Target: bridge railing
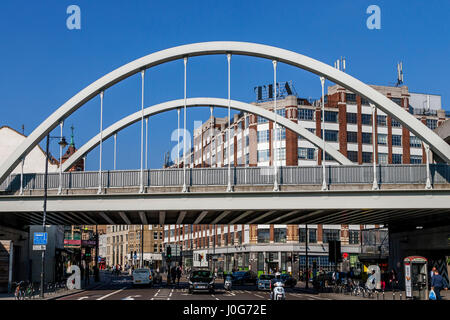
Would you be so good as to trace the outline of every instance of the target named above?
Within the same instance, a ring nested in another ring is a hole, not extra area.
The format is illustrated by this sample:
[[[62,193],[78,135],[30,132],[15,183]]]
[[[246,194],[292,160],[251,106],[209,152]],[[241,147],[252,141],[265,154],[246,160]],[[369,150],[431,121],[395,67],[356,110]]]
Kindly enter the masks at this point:
[[[421,164],[403,164],[399,165],[377,165],[377,180],[380,185],[387,184],[398,184],[402,185],[426,183],[426,166]],[[359,165],[347,166],[338,165],[326,167],[326,180],[329,185],[358,184],[373,184],[373,167],[369,165]],[[309,166],[307,167],[280,167],[277,176],[279,185],[322,185],[322,166]],[[273,167],[233,167],[231,171],[232,185],[270,185],[274,183]],[[191,186],[226,186],[228,182],[228,168],[198,168],[186,170],[186,185]],[[152,187],[182,186],[184,182],[183,169],[153,169],[144,171],[144,185]],[[102,171],[102,188],[134,188],[140,186],[140,170]],[[85,171],[83,172],[68,172],[62,174],[62,189],[81,189],[98,188],[98,171]],[[431,164],[430,169],[431,184],[450,184],[450,165],[444,164]],[[44,186],[44,173],[23,174],[23,190],[42,190]],[[0,186],[0,191],[17,192],[20,188],[20,174],[11,174]],[[48,173],[48,189],[59,189],[59,173]]]

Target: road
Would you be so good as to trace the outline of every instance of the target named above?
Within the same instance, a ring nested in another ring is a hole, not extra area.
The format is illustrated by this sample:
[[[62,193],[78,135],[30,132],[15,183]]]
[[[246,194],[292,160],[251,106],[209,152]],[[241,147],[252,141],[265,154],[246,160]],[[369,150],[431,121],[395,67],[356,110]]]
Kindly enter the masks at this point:
[[[234,286],[232,292],[224,291],[222,282],[217,282],[215,293],[201,292],[192,294],[188,292],[188,285],[186,281],[180,282],[179,286],[171,285],[167,285],[165,281],[161,284],[157,284],[151,287],[136,287],[132,285],[131,276],[121,275],[122,276],[112,277],[99,286],[94,289],[87,290],[72,295],[59,298],[58,300],[204,300],[269,300],[269,291],[258,291],[256,286],[248,285],[238,286]],[[348,296],[343,297],[335,295],[338,297],[319,294],[307,293],[302,292],[300,288],[286,288],[286,300],[323,300],[348,299]]]

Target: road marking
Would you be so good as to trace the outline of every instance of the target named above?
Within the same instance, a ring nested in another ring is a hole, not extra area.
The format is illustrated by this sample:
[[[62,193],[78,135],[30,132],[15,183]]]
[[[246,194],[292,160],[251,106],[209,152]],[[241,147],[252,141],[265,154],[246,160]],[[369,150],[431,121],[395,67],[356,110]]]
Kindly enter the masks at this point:
[[[82,297],[76,300],[78,300],[88,299],[90,297],[87,296],[83,296],[85,297]]]
[[[136,300],[133,298],[141,297],[141,295],[132,295],[134,296],[129,296],[125,298],[120,299],[122,300]]]
[[[106,295],[101,297],[95,300],[102,300],[110,296],[120,292],[127,288],[128,287],[123,287],[122,289],[118,290]]]
[[[253,294],[256,296],[260,298],[264,299],[264,297],[257,294]]]
[[[218,300],[220,299],[214,296],[216,295],[212,294],[210,295],[215,298],[217,300]]]

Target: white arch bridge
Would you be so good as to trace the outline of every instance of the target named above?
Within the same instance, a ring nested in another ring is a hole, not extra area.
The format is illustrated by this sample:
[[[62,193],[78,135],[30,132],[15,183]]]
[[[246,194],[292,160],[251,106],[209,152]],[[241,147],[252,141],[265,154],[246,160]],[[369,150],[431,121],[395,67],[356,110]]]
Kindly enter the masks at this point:
[[[38,223],[40,215],[42,196],[39,186],[39,175],[20,176],[24,193],[16,193],[17,176],[10,175],[24,157],[44,138],[74,112],[98,95],[103,107],[103,93],[110,87],[134,74],[141,73],[143,86],[145,70],[166,62],[183,58],[185,70],[185,99],[166,102],[144,109],[144,90],[142,89],[142,110],[117,122],[94,137],[78,150],[76,154],[64,164],[59,175],[59,193],[48,197],[48,221],[65,224],[100,223],[223,223],[299,223],[308,221],[312,223],[373,223],[386,223],[395,219],[427,218],[435,215],[447,219],[450,200],[448,165],[383,167],[352,166],[350,161],[337,150],[296,123],[276,115],[276,99],[274,99],[274,113],[246,103],[230,100],[230,63],[232,55],[247,55],[272,60],[274,68],[274,83],[276,83],[276,63],[285,63],[320,75],[323,87],[323,79],[327,79],[348,89],[371,102],[374,108],[378,108],[398,121],[409,130],[445,162],[450,163],[450,146],[435,133],[394,102],[369,86],[351,76],[328,65],[295,52],[260,44],[240,42],[207,42],[180,46],[153,53],[122,66],[92,83],[63,104],[38,126],[12,154],[0,164],[0,183],[4,190],[0,196],[0,219],[2,223]],[[143,120],[151,115],[182,107],[211,106],[232,108],[259,115],[276,122],[302,136],[326,152],[343,166],[324,168],[317,167],[305,168],[279,168],[263,182],[242,180],[255,175],[254,171],[262,168],[240,168],[228,169],[228,188],[233,178],[234,193],[224,192],[222,185],[226,169],[214,168],[220,182],[214,182],[213,173],[204,169],[170,171],[165,172],[142,170]],[[125,172],[102,172],[100,163],[98,191],[105,194],[94,194],[90,180],[95,173],[86,172],[83,179],[73,173],[64,173],[72,164],[99,145],[105,139],[141,119],[141,172],[129,173],[139,178],[139,189],[135,190],[136,185],[110,186]],[[186,98],[186,66],[189,57],[215,54],[228,55],[228,99]],[[178,179],[181,171],[184,191],[188,180],[189,192],[180,192],[179,180],[174,185],[162,183],[151,184],[159,179]],[[73,187],[74,177],[84,180],[84,185]],[[381,186],[382,190],[367,188],[372,182]],[[325,192],[313,187],[298,187],[319,184]],[[323,188],[326,179],[331,189]],[[197,176],[201,176],[200,183],[194,183]],[[213,180],[202,181],[204,175]],[[50,186],[55,178],[50,174]],[[344,177],[358,177],[346,181]],[[272,182],[276,187],[270,189]]]

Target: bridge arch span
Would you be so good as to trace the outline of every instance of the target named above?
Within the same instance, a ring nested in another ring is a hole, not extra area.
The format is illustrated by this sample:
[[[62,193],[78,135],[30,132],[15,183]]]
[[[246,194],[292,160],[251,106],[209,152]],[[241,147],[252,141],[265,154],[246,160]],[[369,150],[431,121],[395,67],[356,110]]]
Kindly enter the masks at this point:
[[[323,148],[323,140],[298,124],[286,118],[278,116],[277,121],[280,125],[287,128],[308,140],[319,148]],[[112,136],[112,135],[141,120],[142,115],[140,110],[116,122],[102,131],[103,141]],[[75,163],[92,150],[100,143],[100,134],[98,134],[81,147],[68,159],[63,164],[62,170],[66,171],[72,167]],[[254,105],[238,101],[232,100],[230,102],[231,108],[247,112],[261,116],[271,121],[275,121],[275,113]],[[144,109],[144,117],[149,117],[156,114],[178,108],[184,106],[184,99],[181,99],[164,102]],[[186,100],[186,107],[210,106],[228,108],[228,100],[219,98],[190,98]],[[349,159],[332,146],[326,143],[326,149],[328,154],[341,164],[348,165],[354,164]]]
[[[446,162],[450,164],[450,146],[435,133],[419,121],[412,115],[379,92],[355,78],[331,66],[306,56],[287,50],[261,44],[242,42],[218,41],[189,44],[171,48],[153,53],[133,61],[105,75],[82,90],[62,105],[36,128],[25,140],[0,166],[0,182],[2,182],[19,163],[22,157],[32,150],[39,142],[63,120],[101,92],[121,81],[145,69],[167,62],[187,57],[218,54],[245,55],[275,60],[306,70],[330,80],[373,102],[381,110],[397,120],[423,141],[428,144],[433,151]]]

